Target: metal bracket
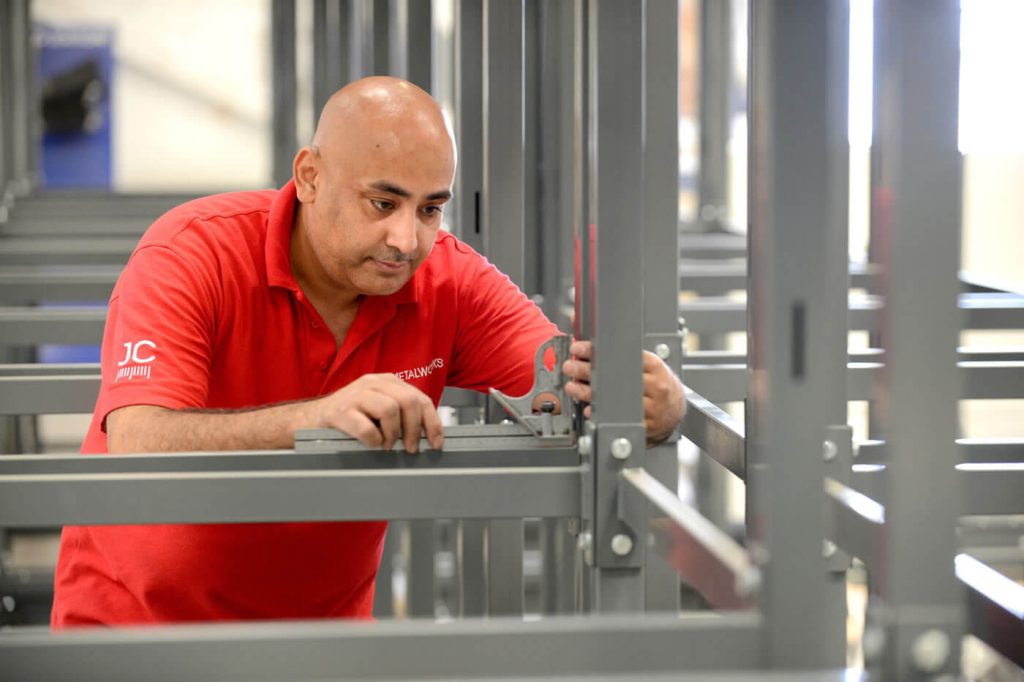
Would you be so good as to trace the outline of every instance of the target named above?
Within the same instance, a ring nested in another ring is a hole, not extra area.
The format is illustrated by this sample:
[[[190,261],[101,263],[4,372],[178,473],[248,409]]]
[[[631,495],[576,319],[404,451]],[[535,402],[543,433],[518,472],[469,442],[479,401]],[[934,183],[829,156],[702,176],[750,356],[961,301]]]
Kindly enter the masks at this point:
[[[626,468],[644,468],[646,443],[643,424],[598,424],[594,440],[594,454],[591,461],[595,477],[593,536],[595,565],[602,568],[635,568],[644,566],[647,522],[645,506],[633,505],[625,509],[620,508],[620,472]],[[625,537],[631,542],[627,550]]]
[[[846,485],[850,483],[853,460],[853,439],[852,428],[848,425],[833,425],[826,427],[822,448],[822,455],[824,462],[824,475]],[[851,562],[850,555],[838,548],[833,538],[827,537],[823,539],[823,556],[826,561],[826,570],[833,573],[844,573],[849,567]],[[826,531],[834,537],[834,530],[830,528]],[[832,515],[825,515],[828,520]]]
[[[535,355],[534,382],[532,389],[525,395],[518,397],[510,397],[491,387],[489,394],[518,422],[525,426],[539,439],[561,438],[572,433],[572,417],[569,398],[565,391],[565,382],[561,370],[561,365],[569,356],[570,337],[564,335],[558,335],[540,345]],[[550,403],[551,410],[545,410],[545,404],[540,414],[533,413],[533,405],[538,396],[545,394],[554,394],[562,408],[559,414],[554,413],[554,402]],[[549,348],[555,352],[555,362],[551,371],[545,366],[544,355]]]

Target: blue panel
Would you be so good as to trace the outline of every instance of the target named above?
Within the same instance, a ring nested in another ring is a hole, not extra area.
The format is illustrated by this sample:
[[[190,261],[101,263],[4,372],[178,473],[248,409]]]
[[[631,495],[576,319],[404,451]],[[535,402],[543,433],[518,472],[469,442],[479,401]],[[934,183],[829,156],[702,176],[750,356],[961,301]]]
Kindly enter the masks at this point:
[[[38,83],[45,129],[42,141],[41,166],[42,186],[48,188],[77,188],[110,189],[112,176],[111,113],[113,31],[110,27],[36,24],[35,33],[38,50]]]

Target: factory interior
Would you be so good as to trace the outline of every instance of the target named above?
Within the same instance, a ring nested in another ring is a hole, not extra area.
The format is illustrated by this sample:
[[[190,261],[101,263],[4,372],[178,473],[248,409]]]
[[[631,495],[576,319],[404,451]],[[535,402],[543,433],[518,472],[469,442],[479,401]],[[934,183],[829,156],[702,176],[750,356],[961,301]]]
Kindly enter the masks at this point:
[[[0,0],[0,680],[381,680],[1024,681],[1024,98],[1021,0],[109,0]],[[84,456],[79,453],[108,376],[100,357],[112,291],[148,227],[180,204],[216,193],[285,188],[331,94],[367,76],[395,76],[428,91],[451,123],[459,161],[442,226],[508,276],[563,333],[537,351],[534,390],[519,398],[446,386],[438,408],[446,439],[442,452],[383,453],[338,430],[299,429],[290,448]],[[54,629],[51,624],[61,527],[301,523],[388,520],[368,618],[236,619]],[[641,354],[661,359],[683,382],[686,413],[667,441],[645,442]],[[593,341],[592,409],[574,403],[544,353],[567,360],[569,337]],[[549,391],[572,410],[535,409]]]

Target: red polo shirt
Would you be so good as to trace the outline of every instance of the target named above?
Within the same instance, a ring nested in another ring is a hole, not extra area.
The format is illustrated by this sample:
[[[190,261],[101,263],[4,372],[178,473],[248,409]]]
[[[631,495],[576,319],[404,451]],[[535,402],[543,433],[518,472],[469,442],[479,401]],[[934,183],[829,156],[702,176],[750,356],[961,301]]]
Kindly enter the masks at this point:
[[[511,394],[524,394],[532,385],[535,348],[558,331],[512,283],[477,253],[448,233],[439,232],[430,255],[401,290],[392,295],[365,298],[341,347],[291,275],[289,249],[295,204],[295,187],[290,183],[281,190],[224,194],[189,202],[165,214],[144,235],[111,295],[102,351],[102,387],[82,453],[106,453],[105,417],[113,410],[138,403],[173,408],[245,408],[328,394],[366,373],[393,372],[438,402],[445,385],[484,390],[493,386]],[[65,527],[55,581],[52,626],[281,618],[369,617],[386,522],[333,522],[311,523]]]

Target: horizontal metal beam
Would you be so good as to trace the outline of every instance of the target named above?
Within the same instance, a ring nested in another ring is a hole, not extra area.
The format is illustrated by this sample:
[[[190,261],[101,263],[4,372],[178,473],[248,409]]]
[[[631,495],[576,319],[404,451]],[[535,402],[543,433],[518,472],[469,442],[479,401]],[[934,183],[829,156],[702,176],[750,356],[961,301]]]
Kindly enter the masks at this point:
[[[23,307],[0,307],[0,345],[33,345],[53,343],[66,344],[101,344],[107,313],[106,307],[86,308],[45,308]]]
[[[960,293],[959,302],[962,313],[962,328],[974,330],[1024,329],[1024,296],[1001,293]],[[747,303],[725,297],[713,296],[680,303],[680,314],[684,319],[689,332],[700,334],[719,334],[746,331]],[[882,305],[880,297],[857,297],[850,301],[848,323],[851,330],[878,331],[878,314]]]
[[[987,515],[1024,514],[1024,468],[1024,462],[1003,464],[958,464],[956,484],[961,494],[961,515]],[[851,475],[851,487],[876,501],[884,502],[886,493],[884,483],[886,474],[884,465],[855,465]],[[898,490],[891,494],[899,494]]]
[[[78,414],[85,414],[93,411],[99,392],[101,380],[98,372],[86,375],[14,376],[0,376],[0,415]]]
[[[704,295],[722,294],[731,291],[742,291],[747,289],[747,264],[743,262],[684,261],[679,264],[680,291],[694,291]],[[871,288],[878,269],[877,265],[850,263],[850,287],[855,288]]]
[[[670,565],[716,609],[731,610],[754,608],[756,604],[754,597],[760,585],[760,572],[740,545],[692,507],[685,504],[667,488],[643,469],[623,469],[619,476],[620,519],[634,518],[632,511],[648,507],[648,532],[653,539],[655,549]],[[640,538],[646,536],[642,529],[633,529]]]
[[[686,389],[687,410],[680,426],[680,434],[688,439],[704,452],[742,480],[746,478],[745,432],[743,424],[694,391]]]
[[[959,455],[959,462],[968,463],[1003,463],[1024,462],[1024,438],[974,438],[970,439],[957,439]],[[874,440],[857,443],[855,459],[855,464],[884,464],[887,457],[883,441]]]
[[[1024,587],[968,554],[958,554],[955,559],[956,576],[967,588],[967,615],[968,631],[1019,666],[1024,667]]]
[[[314,470],[405,469],[437,470],[463,468],[570,467],[579,465],[579,455],[575,447],[570,447],[527,450],[501,447],[507,440],[500,437],[489,439],[492,447],[472,449],[460,448],[459,440],[471,440],[478,444],[482,438],[465,439],[453,438],[449,433],[444,450],[424,450],[417,454],[363,449],[339,453],[306,453],[286,450],[219,452],[121,454],[114,456],[52,455],[0,455],[0,476],[17,476],[197,472],[261,472]]]
[[[360,470],[327,470],[11,475],[0,476],[0,517],[5,527],[42,527],[71,524],[82,525],[180,523],[231,523],[394,519],[564,517],[580,515],[580,471],[578,467],[517,467],[499,468]]]
[[[125,265],[136,246],[139,240],[132,237],[49,238],[44,237],[0,237],[0,266],[15,265]]]
[[[147,213],[139,216],[125,215],[108,216],[83,214],[78,216],[62,216],[14,217],[0,227],[0,237],[51,237],[55,238],[72,237],[82,238],[103,237],[140,237],[161,213]]]
[[[244,679],[252,682],[290,680],[511,679],[547,676],[571,679],[592,674],[627,680],[651,671],[678,675],[679,671],[753,670],[759,667],[760,619],[756,614],[610,616],[599,618],[548,618],[536,623],[515,619],[464,620],[440,625],[418,621],[344,622],[305,622],[157,627],[132,630],[80,630],[54,635],[37,632],[0,634],[0,652],[5,676],[24,682],[40,681],[113,682]],[[826,677],[783,677],[777,679],[843,679],[835,672]]]
[[[958,364],[962,372],[963,390],[960,399],[1014,399],[1024,397],[1024,362],[964,362]],[[736,402],[745,400],[747,396],[748,373],[745,365],[683,366],[683,380],[685,385],[714,403]],[[871,399],[874,374],[883,366],[879,363],[850,363],[847,381],[847,400],[862,401]]]
[[[15,218],[57,217],[80,218],[87,215],[107,216],[130,215],[152,215],[156,217],[172,208],[197,198],[199,195],[184,193],[118,193],[91,191],[73,191],[49,190],[17,198],[11,212]]]
[[[679,237],[679,258],[691,260],[745,258],[747,254],[747,237],[743,234],[739,234],[716,232],[704,232],[700,233],[680,232]]]
[[[121,271],[121,267],[111,266],[46,267],[42,266],[5,266],[0,269],[0,304],[5,306],[52,301],[107,301]]]
[[[957,362],[1024,362],[1024,346],[999,346],[997,347],[962,347],[957,350]],[[684,370],[693,366],[726,365],[745,365],[748,354],[726,350],[700,350],[688,352],[684,359]],[[848,351],[848,359],[850,363],[880,363],[884,361],[884,352],[880,349],[858,349]]]

